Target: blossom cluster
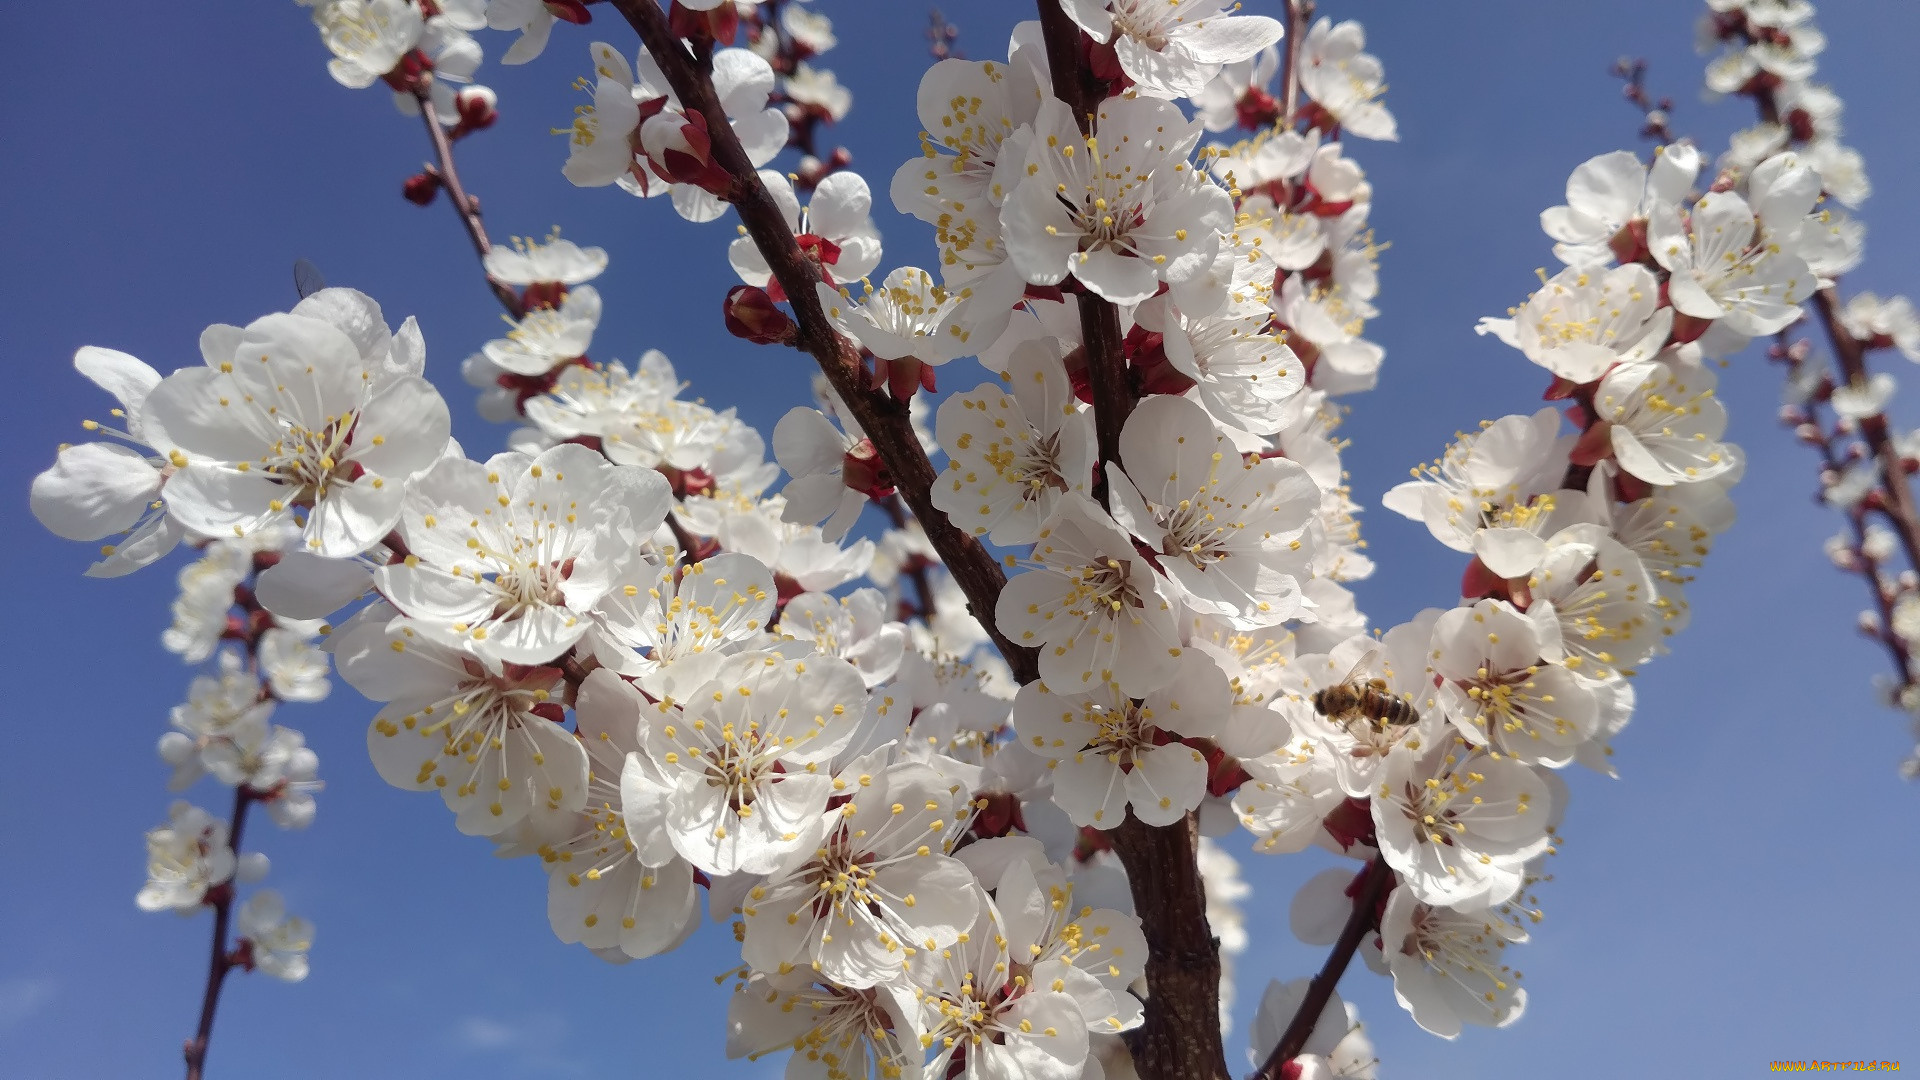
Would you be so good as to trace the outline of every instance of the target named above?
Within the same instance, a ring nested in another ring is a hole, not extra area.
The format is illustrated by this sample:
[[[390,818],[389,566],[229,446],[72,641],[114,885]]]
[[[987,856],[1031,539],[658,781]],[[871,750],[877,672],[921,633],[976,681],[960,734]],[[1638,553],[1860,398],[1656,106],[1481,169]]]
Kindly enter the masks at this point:
[[[594,43],[560,169],[572,184],[667,200],[693,223],[742,212],[723,312],[730,333],[766,345],[832,340],[857,358],[859,386],[824,380],[767,435],[695,397],[658,350],[625,364],[598,350],[607,252],[559,237],[477,248],[511,325],[461,365],[484,418],[512,426],[503,452],[477,458],[457,442],[413,319],[394,331],[368,296],[323,288],[290,310],[202,334],[203,363],[163,377],[121,353],[86,348],[75,364],[123,402],[118,440],[65,448],[34,484],[34,512],[60,536],[111,543],[90,574],[125,574],[191,537],[205,556],[184,571],[167,647],[200,662],[234,639],[161,746],[181,784],[209,771],[290,825],[311,818],[312,753],[266,717],[276,702],[324,695],[328,660],[371,703],[367,752],[387,784],[439,795],[458,831],[542,867],[553,933],[615,964],[675,950],[708,918],[731,925],[742,955],[727,1023],[730,1056],[791,1052],[793,1075],[1068,1079],[1132,1074],[1125,1033],[1146,1024],[1148,932],[1123,855],[1127,829],[1180,830],[1223,962],[1223,1022],[1246,891],[1226,838],[1278,855],[1317,846],[1359,862],[1307,880],[1289,915],[1302,941],[1333,945],[1364,919],[1363,956],[1428,1032],[1513,1023],[1527,999],[1503,951],[1526,940],[1575,763],[1602,772],[1636,702],[1631,676],[1688,623],[1686,586],[1732,515],[1729,491],[1742,472],[1709,362],[1800,319],[1801,304],[1859,259],[1859,229],[1821,202],[1865,187],[1843,149],[1792,150],[1749,132],[1712,169],[1689,142],[1588,160],[1540,221],[1564,267],[1522,304],[1478,327],[1548,372],[1548,408],[1483,422],[1381,500],[1464,558],[1456,603],[1374,631],[1346,586],[1373,573],[1336,435],[1349,397],[1376,385],[1385,350],[1364,336],[1380,293],[1370,185],[1348,139],[1396,139],[1382,67],[1354,21],[1285,24],[1223,0],[1059,0],[1056,20],[1016,25],[1003,60],[939,59],[918,85],[919,145],[889,178],[887,197],[934,232],[933,266],[887,265],[867,180],[815,140],[852,102],[820,58],[836,44],[830,20],[799,4],[680,0],[662,18],[692,53]],[[385,85],[459,137],[491,124],[497,101],[472,80],[483,26],[519,32],[504,62],[533,60],[558,23],[590,21],[574,0],[313,0],[307,4],[345,86]],[[1378,1063],[1351,1007],[1302,981],[1269,985],[1251,1034],[1263,1074],[1373,1078]],[[1715,78],[1777,91],[1818,44],[1794,4],[1715,2],[1715,40],[1742,40]],[[196,907],[240,870],[222,822],[185,806],[155,836],[151,906]],[[250,963],[292,966],[311,930],[259,897]],[[1777,125],[1801,145],[1837,135],[1837,108],[1806,86]],[[985,544],[1011,572],[994,595],[942,563]],[[1849,315],[1895,345],[1920,333],[1862,303]],[[690,62],[712,99],[682,101]],[[790,296],[796,258],[818,279]],[[777,223],[745,213],[756,193]]]
[[[1820,449],[1822,498],[1848,519],[1848,529],[1830,539],[1826,547],[1836,566],[1867,578],[1876,604],[1861,615],[1861,629],[1886,644],[1896,663],[1896,677],[1880,687],[1890,703],[1908,713],[1920,738],[1920,670],[1913,658],[1920,645],[1920,574],[1898,554],[1903,537],[1917,536],[1908,476],[1920,466],[1920,448],[1912,433],[1891,428],[1888,414],[1897,383],[1892,373],[1871,370],[1868,360],[1876,352],[1893,349],[1909,360],[1920,361],[1920,320],[1907,297],[1860,292],[1842,302],[1834,280],[1860,263],[1866,226],[1847,212],[1858,209],[1871,192],[1863,157],[1844,142],[1843,100],[1815,77],[1826,40],[1807,4],[1712,1],[1697,34],[1702,51],[1713,55],[1705,76],[1709,93],[1750,98],[1760,121],[1736,134],[1720,163],[1721,171],[1746,171],[1766,157],[1789,151],[1815,168],[1821,179],[1820,213],[1832,255],[1818,266],[1822,278],[1819,302],[1840,370],[1836,370],[1805,341],[1791,341],[1783,328],[1771,353],[1789,369],[1781,419],[1800,439]],[[1908,778],[1920,775],[1919,749],[1901,765]]]

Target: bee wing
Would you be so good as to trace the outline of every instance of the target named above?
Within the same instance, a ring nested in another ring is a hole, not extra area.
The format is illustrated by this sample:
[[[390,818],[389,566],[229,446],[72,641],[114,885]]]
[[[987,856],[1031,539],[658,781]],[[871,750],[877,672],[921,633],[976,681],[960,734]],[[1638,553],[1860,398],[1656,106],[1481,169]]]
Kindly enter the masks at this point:
[[[1362,654],[1340,682],[1364,686],[1371,681],[1372,676],[1364,674],[1377,667],[1384,650],[1382,645],[1375,643]]]
[[[312,262],[304,258],[297,258],[293,266],[293,277],[295,286],[300,298],[304,299],[327,287],[324,276]]]

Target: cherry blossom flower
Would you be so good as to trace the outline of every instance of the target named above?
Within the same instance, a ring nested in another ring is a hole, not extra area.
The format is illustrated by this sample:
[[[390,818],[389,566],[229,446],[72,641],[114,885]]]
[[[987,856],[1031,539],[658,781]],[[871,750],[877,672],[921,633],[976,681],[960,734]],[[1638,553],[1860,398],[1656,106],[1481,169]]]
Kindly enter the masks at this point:
[[[728,1006],[727,1056],[753,1059],[785,1048],[794,1051],[787,1075],[809,1078],[862,1077],[876,1075],[903,1080],[921,1080],[920,1009],[909,986],[897,982],[858,990],[815,980],[808,973],[798,972],[784,976],[755,973],[737,986]]]
[[[375,577],[381,590],[402,612],[414,618],[415,631],[492,663],[539,664],[555,659],[586,634],[591,622],[587,616],[634,556],[639,538],[651,535],[663,520],[671,495],[665,480],[652,470],[614,465],[585,447],[564,443],[533,457],[511,452],[497,455],[484,464],[454,457],[441,461],[409,487],[402,527],[412,558],[380,568]]]
[[[1727,423],[1726,411],[1714,394],[1716,380],[1710,369],[1702,365],[1660,359],[1617,365],[1601,383],[1594,398],[1595,412],[1604,421],[1611,452],[1624,471],[1653,485],[1706,482],[1734,470],[1740,462],[1736,451],[1720,440]]]
[[[758,637],[767,626],[777,604],[772,572],[750,556],[725,551],[688,566],[657,566],[637,558],[594,609],[593,651],[601,663],[628,676],[643,677],[680,658],[711,652],[732,652]]]
[[[545,375],[554,368],[582,357],[588,350],[602,314],[602,300],[592,285],[569,289],[558,307],[535,307],[513,324],[506,337],[489,341],[481,347],[486,358],[502,371],[517,375],[534,376]]]
[[[1558,447],[1561,418],[1556,409],[1544,408],[1530,417],[1513,415],[1483,425],[1482,430],[1462,435],[1439,460],[1412,469],[1415,479],[1395,486],[1382,499],[1382,505],[1412,520],[1423,521],[1436,539],[1455,551],[1470,552],[1486,516],[1558,488],[1566,463],[1565,450]]]
[[[1206,791],[1208,768],[1204,755],[1179,740],[1180,736],[1206,738],[1219,734],[1227,725],[1229,686],[1218,665],[1205,653],[1190,649],[1183,653],[1169,682],[1136,702],[1111,683],[1063,693],[1053,692],[1044,680],[1023,686],[1014,702],[1013,724],[1021,739],[1054,770],[1054,798],[1078,827],[1118,828],[1130,809],[1145,824],[1167,826],[1198,806]]]
[[[1299,78],[1304,92],[1346,132],[1361,138],[1397,141],[1397,126],[1391,113],[1377,100],[1385,91],[1383,67],[1375,56],[1364,52],[1364,31],[1360,23],[1350,20],[1335,24],[1324,16],[1313,25],[1300,45]]]
[[[657,705],[643,710],[642,752],[628,757],[627,774],[638,773],[662,792],[665,830],[680,855],[709,874],[768,873],[795,851],[817,847],[822,835],[820,815],[832,793],[832,777],[821,768],[850,742],[867,705],[864,684],[854,666],[831,656],[791,660],[770,652],[742,652],[705,665],[672,665],[669,674],[687,666]]]
[[[1800,318],[1798,304],[1814,291],[1818,280],[1802,259],[1775,246],[1757,242],[1757,221],[1752,206],[1732,192],[1709,192],[1696,203],[1684,223],[1676,207],[1658,206],[1649,221],[1647,243],[1652,256],[1672,274],[1667,288],[1678,313],[1700,319],[1724,321],[1728,330],[1749,337],[1772,333]],[[1791,218],[1797,224],[1818,196],[1817,188],[1803,196]]]
[[[857,173],[842,170],[825,178],[814,188],[806,208],[801,207],[791,182],[782,174],[763,169],[759,177],[803,248],[816,254],[829,283],[861,281],[878,266],[882,252],[880,237],[870,218],[872,196],[866,181]],[[765,257],[754,240],[743,235],[729,244],[729,262],[745,284],[769,289],[776,300],[784,299]]]
[[[1438,690],[1440,708],[1471,744],[1492,747],[1524,762],[1556,767],[1570,763],[1578,746],[1595,732],[1599,711],[1593,696],[1569,669],[1558,664],[1562,656],[1559,623],[1542,618],[1554,614],[1551,605],[1539,605],[1524,615],[1502,600],[1482,600],[1471,607],[1455,608],[1440,615],[1433,632],[1433,672],[1444,681]]]
[[[781,639],[798,642],[820,655],[840,657],[855,666],[870,689],[895,678],[911,639],[900,623],[889,621],[887,600],[879,590],[863,587],[842,598],[810,591],[791,598],[782,611],[777,631]]]
[[[1645,241],[1621,232],[1638,223],[1643,232],[1648,218],[1679,206],[1686,197],[1702,164],[1698,149],[1685,142],[1657,147],[1650,166],[1630,151],[1616,151],[1589,159],[1574,170],[1566,185],[1566,204],[1546,209],[1540,216],[1542,228],[1555,242],[1554,255],[1570,266],[1602,266],[1616,257],[1616,239],[1627,249],[1621,260],[1631,258]]]
[[[629,813],[625,771],[626,757],[640,749],[639,719],[648,702],[636,689],[607,669],[592,671],[580,686],[575,707],[579,738],[590,761],[584,810],[576,813],[542,813],[529,821],[538,840],[536,851],[548,873],[548,918],[559,940],[583,945],[608,959],[638,959],[669,951],[685,941],[700,923],[699,893],[691,865],[674,853],[658,820],[659,802],[648,792]],[[649,826],[634,832],[635,823]]]
[[[271,889],[263,889],[253,894],[236,914],[236,936],[250,945],[248,957],[253,967],[283,981],[301,982],[309,972],[308,956],[314,935],[314,925],[306,919],[287,915],[281,894]]]
[[[816,850],[797,852],[750,890],[744,908],[746,932],[741,956],[755,970],[783,974],[802,966],[841,986],[858,990],[898,979],[912,949],[936,950],[951,947],[975,921],[982,901],[968,868],[947,855],[968,812],[955,815],[947,781],[922,765],[902,765],[853,785],[850,801],[828,814],[831,824]]]
[[[229,880],[235,875],[236,861],[228,842],[228,823],[185,801],[176,801],[170,806],[168,822],[147,832],[148,882],[137,894],[136,903],[144,911],[172,910],[189,914],[201,906],[208,890]]]
[[[1088,493],[1096,455],[1092,415],[1080,410],[1064,368],[1045,345],[1034,340],[1013,349],[1000,385],[986,383],[942,402],[936,419],[939,439],[949,456],[948,465],[929,493],[935,506],[948,514],[958,526],[1003,546],[1033,542],[1065,492]]]
[[[54,465],[34,477],[29,501],[35,518],[50,531],[65,539],[95,541],[123,532],[125,538],[101,548],[102,559],[87,570],[87,576],[106,577],[121,576],[167,555],[187,531],[165,512],[160,495],[166,481],[178,468],[171,458],[176,450],[162,431],[145,422],[144,402],[162,377],[148,365],[128,354],[87,345],[74,353],[74,368],[121,403],[114,414],[125,418],[125,432],[88,420],[83,427],[115,436],[120,441],[83,443],[62,447]]]
[[[1072,0],[1063,6],[1067,14],[1097,43],[1112,45],[1121,68],[1143,95],[1158,98],[1187,98],[1201,93],[1224,65],[1244,61],[1282,39],[1284,25],[1270,17],[1234,14],[1240,5],[1225,0]]]
[[[583,248],[561,237],[556,230],[542,242],[514,236],[509,244],[493,246],[483,261],[488,276],[504,284],[525,286],[537,283],[555,283],[571,287],[582,284],[599,276],[606,268],[609,259],[604,249],[597,247]],[[496,0],[495,8],[503,6]]]
[[[1096,114],[1093,134],[1082,136],[1067,105],[1051,98],[1041,105],[1023,177],[1004,206],[1007,252],[1029,283],[1055,285],[1071,275],[1102,298],[1119,304],[1136,303],[1153,295],[1162,282],[1177,283],[1203,272],[1212,262],[1220,233],[1232,225],[1231,198],[1187,163],[1200,129],[1170,103],[1144,98],[1116,98],[1103,103]]]
[[[1290,618],[1302,606],[1297,578],[1306,577],[1311,557],[1304,540],[1309,517],[1318,507],[1320,492],[1301,465],[1281,458],[1245,462],[1217,433],[1204,410],[1183,398],[1161,395],[1144,399],[1130,415],[1120,440],[1125,473],[1109,462],[1108,479],[1117,521],[1159,556],[1159,564],[1192,609],[1222,615],[1241,628],[1269,625]]]
[[[810,526],[824,522],[821,535],[831,543],[843,537],[858,518],[870,496],[891,493],[893,487],[871,442],[844,435],[821,411],[797,406],[781,418],[772,435],[776,459],[792,478],[782,492],[786,501],[782,520]]]
[[[998,597],[995,615],[998,626],[1018,643],[1038,646],[1041,678],[1062,692],[1075,692],[1115,681],[1126,694],[1144,694],[1158,688],[1174,672],[1180,648],[1171,597],[1172,588],[1136,550],[1129,536],[1087,496],[1067,492],[1037,537],[1034,557],[1039,567],[1011,578]]]
[[[1463,1022],[1504,1028],[1520,1018],[1526,1006],[1527,992],[1519,985],[1520,975],[1502,962],[1506,945],[1526,942],[1527,934],[1513,923],[1488,913],[1430,905],[1408,888],[1398,888],[1389,897],[1381,921],[1381,951],[1392,974],[1396,998],[1423,1029],[1447,1039],[1458,1037]]]
[[[1539,565],[1527,581],[1536,604],[1549,604],[1559,623],[1565,667],[1589,679],[1612,679],[1650,658],[1659,647],[1663,628],[1656,581],[1636,553],[1597,524],[1576,524],[1555,533],[1546,543]]]
[[[973,61],[951,58],[938,61],[922,76],[916,99],[921,127],[921,155],[899,166],[889,186],[895,207],[930,224],[977,234],[992,242],[999,236],[997,209],[1018,184],[1041,97],[1033,66],[1022,62]]]
[[[201,335],[206,367],[178,370],[155,386],[143,404],[144,420],[178,448],[165,495],[168,512],[183,526],[205,534],[242,536],[291,522],[301,523],[304,545],[316,554],[335,559],[358,554],[382,540],[398,522],[405,481],[435,463],[447,445],[451,419],[443,399],[418,373],[418,354],[404,363],[416,373],[394,374],[383,343],[379,356],[327,320],[299,313],[268,315],[243,328],[215,325]],[[370,345],[390,336],[376,323]]]
[[[819,300],[835,326],[881,360],[910,359],[937,366],[967,352],[971,331],[954,320],[965,298],[936,284],[931,274],[914,267],[903,267],[890,272],[877,290],[868,282],[858,300],[846,285],[836,289],[824,283],[817,285]]]
[[[1509,320],[1482,319],[1477,329],[1521,350],[1527,358],[1570,382],[1582,385],[1597,380],[1615,364],[1651,359],[1664,346],[1673,326],[1673,308],[1658,305],[1661,290],[1657,279],[1644,265],[1636,263],[1603,270],[1572,266],[1547,280]]]
[[[1462,738],[1439,739],[1421,752],[1388,755],[1371,806],[1381,854],[1400,876],[1401,889],[1428,903],[1458,907],[1500,904],[1519,892],[1524,865],[1549,847],[1550,788],[1534,769],[1512,757],[1472,749]]]
[[[982,914],[955,948],[921,953],[914,972],[921,1012],[922,1045],[934,1051],[925,1075],[962,1077],[972,1080],[1019,1076],[1035,1080],[1073,1080],[1081,1075],[1088,1053],[1088,1021],[1074,995],[1065,989],[1051,990],[1051,982],[1030,980],[1021,994],[1013,994],[1015,943],[992,901],[982,901]]]
[[[558,669],[508,666],[493,674],[470,656],[423,633],[404,618],[389,626],[376,616],[341,634],[336,650],[342,677],[369,699],[387,703],[368,726],[367,743],[375,768],[388,783],[406,790],[438,790],[463,834],[493,836],[506,832],[538,808],[576,812],[586,803],[588,760],[579,740],[559,724],[563,684]]]
[[[326,0],[313,6],[312,19],[324,43],[334,57],[327,65],[335,80],[350,89],[367,88],[397,66],[406,53],[415,48],[426,26],[421,11],[409,0]]]

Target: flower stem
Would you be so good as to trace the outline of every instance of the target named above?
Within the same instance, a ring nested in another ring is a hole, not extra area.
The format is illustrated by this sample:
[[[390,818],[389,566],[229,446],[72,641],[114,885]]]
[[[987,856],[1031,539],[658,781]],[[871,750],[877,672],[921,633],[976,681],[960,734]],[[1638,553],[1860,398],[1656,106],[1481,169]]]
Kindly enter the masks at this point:
[[[421,86],[414,93],[437,158],[439,176],[448,197],[468,234],[478,257],[484,262],[492,247],[480,214],[478,201],[464,190],[455,164],[451,142],[440,122],[428,88]],[[512,318],[519,319],[525,315],[524,306],[518,294],[510,287],[489,277],[488,283],[495,296]]]
[[[207,981],[204,989],[201,1010],[195,1034],[183,1047],[187,1080],[201,1080],[223,982],[234,965],[227,941],[234,895],[233,884],[230,880],[221,887],[212,904],[215,919],[213,928]],[[251,790],[244,783],[236,786],[229,828],[229,844],[237,860],[241,849],[247,809],[253,800]]]

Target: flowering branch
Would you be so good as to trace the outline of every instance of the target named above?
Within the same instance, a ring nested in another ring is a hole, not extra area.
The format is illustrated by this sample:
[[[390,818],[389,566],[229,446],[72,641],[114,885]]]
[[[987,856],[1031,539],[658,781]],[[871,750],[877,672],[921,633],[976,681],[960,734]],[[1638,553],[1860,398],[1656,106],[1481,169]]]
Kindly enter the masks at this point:
[[[934,506],[929,493],[936,474],[911,427],[907,405],[869,389],[860,352],[828,320],[814,288],[821,279],[819,267],[801,250],[782,212],[761,182],[732,128],[710,78],[676,36],[663,12],[650,0],[614,0],[615,6],[632,25],[682,103],[705,118],[715,162],[731,176],[729,199],[792,305],[799,326],[798,347],[813,356],[879,454],[897,488],[967,597],[973,615],[986,629],[1022,683],[1038,678],[1034,650],[1014,645],[995,625],[994,606],[1005,580],[1003,570],[979,542],[953,527],[945,513]]]
[[[1120,433],[1133,408],[1134,396],[1128,381],[1118,312],[1114,304],[1083,289],[1077,299],[1101,463],[1118,462]],[[1092,120],[1104,95],[1081,56],[1080,32],[1057,0],[1039,0],[1039,12],[1055,96],[1071,107],[1082,134],[1092,134]]]
[[[437,109],[429,91],[424,85],[416,85],[414,93],[437,158],[437,171],[432,174],[446,190],[448,197],[467,232],[478,257],[484,262],[493,248],[481,218],[478,199],[464,191],[454,160],[451,142],[439,119]],[[488,285],[511,318],[518,319],[525,315],[525,306],[519,295],[511,288],[488,275]]]
[[[220,995],[227,975],[235,967],[244,963],[238,951],[227,948],[229,925],[236,892],[229,882],[209,892],[208,905],[215,911],[211,941],[209,967],[199,1019],[194,1036],[185,1042],[183,1049],[187,1080],[201,1080]],[[240,852],[247,811],[255,796],[247,784],[235,785],[233,808],[229,820],[229,844],[236,858]]]
[[[1863,615],[1861,630],[1885,646],[1893,665],[1897,691],[1913,685],[1911,648],[1893,628],[1895,603],[1900,593],[1882,582],[1883,562],[1888,553],[1867,524],[1867,509],[1861,504],[1843,508],[1851,536],[1844,549],[1829,551],[1836,565],[1844,572],[1858,574],[1868,586],[1876,608],[1872,620]],[[1849,463],[1848,457],[1861,452],[1856,444],[1843,451],[1839,444],[1845,433],[1838,425],[1830,432],[1816,412],[1818,396],[1832,393],[1830,380],[1806,367],[1811,344],[1804,340],[1789,342],[1787,332],[1781,331],[1768,355],[1786,366],[1788,387],[1819,383],[1814,395],[1803,408],[1790,405],[1782,410],[1782,421],[1803,441],[1820,452],[1823,488],[1839,482]]]

